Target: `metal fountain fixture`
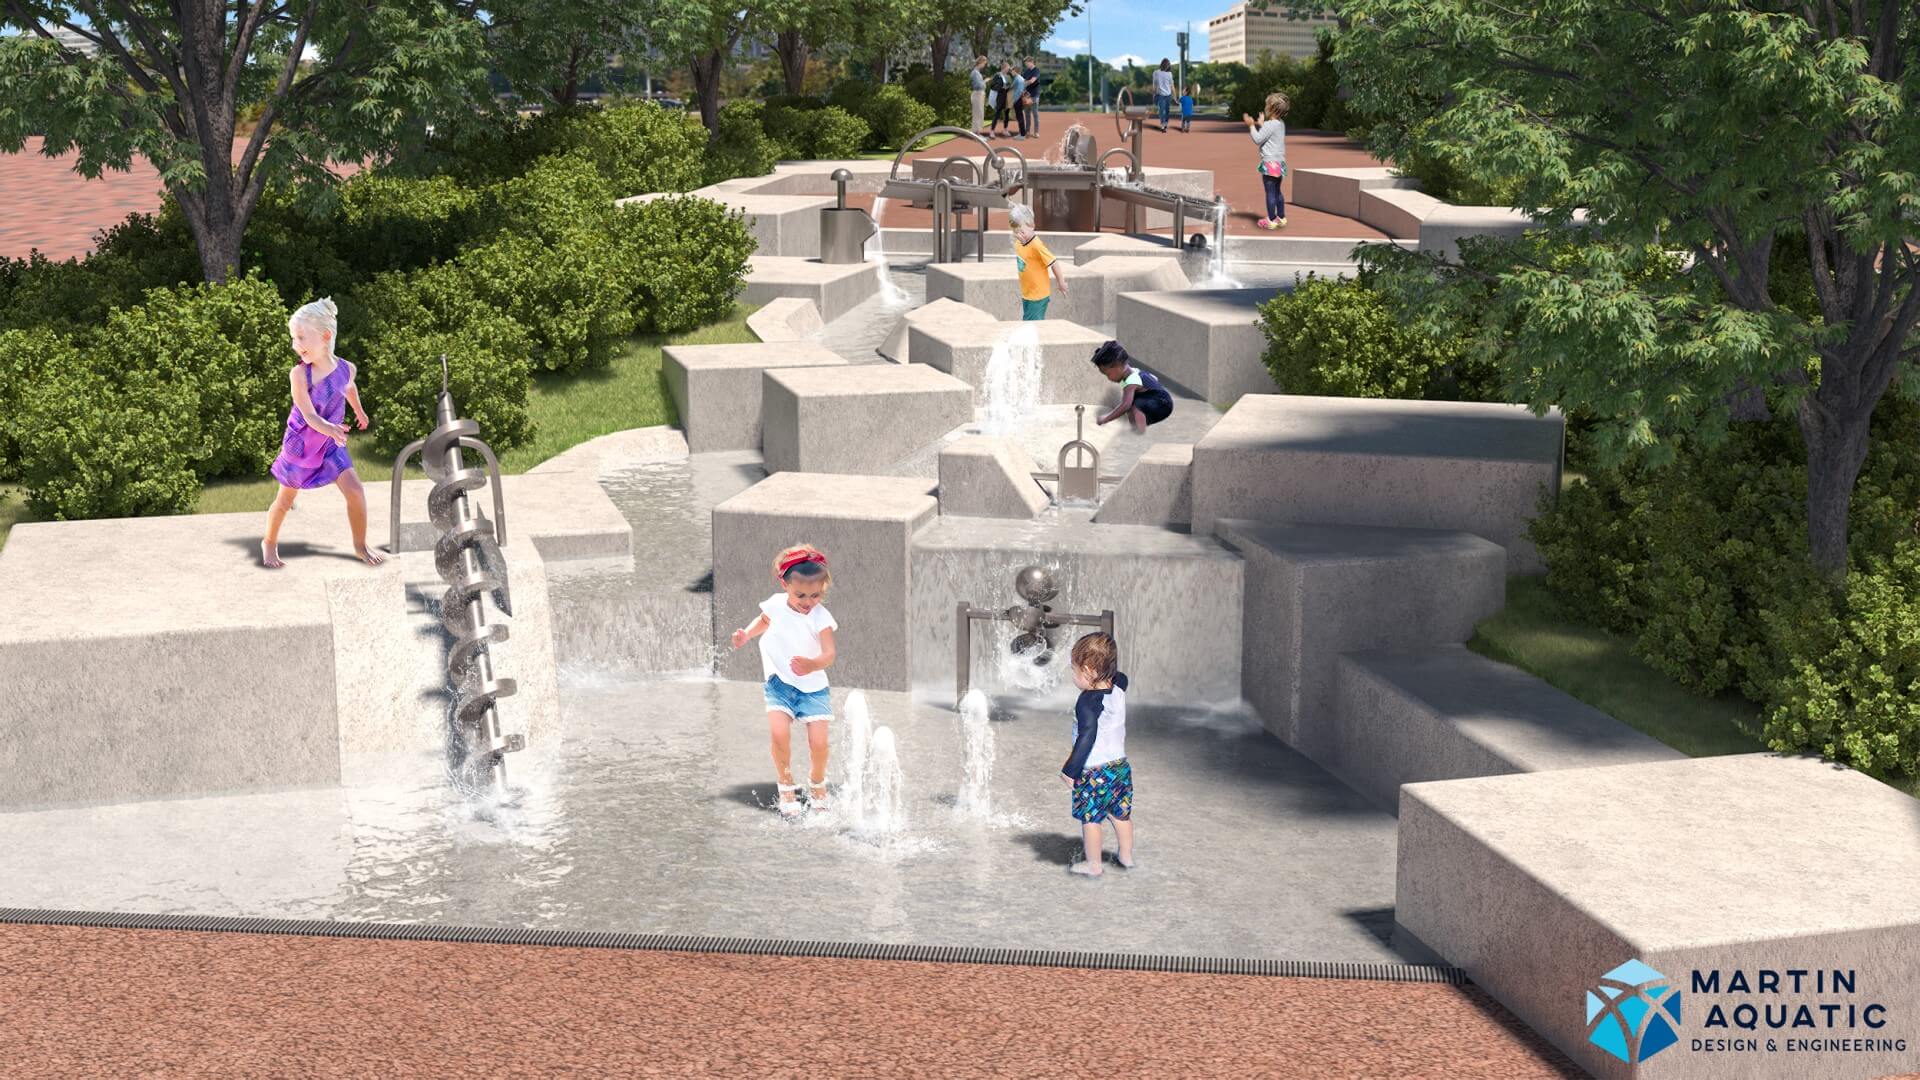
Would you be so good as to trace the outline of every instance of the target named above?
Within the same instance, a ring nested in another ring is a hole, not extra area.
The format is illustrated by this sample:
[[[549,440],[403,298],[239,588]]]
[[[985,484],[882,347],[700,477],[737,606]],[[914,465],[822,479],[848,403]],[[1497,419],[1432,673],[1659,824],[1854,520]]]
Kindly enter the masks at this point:
[[[857,264],[865,261],[865,244],[878,230],[878,225],[866,210],[848,207],[846,201],[846,186],[853,173],[843,167],[833,171],[830,177],[837,185],[837,206],[820,210],[820,261],[825,264]]]
[[[1030,565],[1017,570],[1014,576],[1015,593],[1026,603],[1013,605],[1001,611],[978,608],[962,600],[957,606],[956,660],[956,702],[965,697],[970,685],[972,619],[1011,622],[1020,632],[1012,642],[1011,651],[1016,656],[1030,656],[1034,664],[1043,666],[1052,660],[1054,647],[1053,632],[1062,626],[1075,625],[1096,627],[1110,635],[1114,633],[1114,611],[1105,609],[1097,616],[1056,613],[1047,602],[1058,594],[1051,572],[1041,566]]]
[[[506,541],[504,506],[498,461],[490,447],[478,438],[478,423],[458,417],[449,389],[446,356],[440,355],[444,383],[437,403],[436,425],[426,438],[409,443],[396,458],[393,468],[390,552],[401,552],[401,498],[405,464],[418,451],[432,487],[428,496],[428,515],[440,535],[434,549],[435,567],[448,586],[441,602],[441,623],[453,638],[445,668],[455,690],[453,727],[459,741],[458,776],[468,788],[504,792],[509,784],[504,754],[525,748],[522,734],[502,735],[496,701],[517,692],[515,680],[494,677],[489,646],[509,639],[509,627],[501,621],[489,622],[485,601],[490,595],[501,613],[512,616],[506,564],[499,547]],[[493,519],[478,514],[468,495],[492,481]],[[484,470],[465,465],[461,449],[476,450],[487,462]]]
[[[1116,484],[1124,480],[1122,476],[1102,475],[1099,471],[1100,451],[1084,439],[1084,405],[1076,405],[1076,437],[1062,445],[1058,458],[1058,472],[1034,472],[1030,474],[1035,479],[1057,484],[1054,494],[1056,502],[1071,499],[1090,501],[1098,499],[1098,486],[1103,483]],[[1075,460],[1069,464],[1069,455]]]
[[[964,254],[961,241],[964,217],[971,210],[975,215],[975,261],[983,261],[989,209],[1007,209],[1026,169],[1026,157],[1013,147],[994,147],[976,133],[963,127],[935,126],[910,136],[897,155],[879,195],[933,211],[934,262],[960,262]],[[908,152],[923,139],[940,133],[973,140],[986,154],[980,164],[965,155],[950,155],[935,168],[930,176],[921,176],[917,165],[901,176],[901,166]],[[1019,170],[1009,169],[1008,157],[1019,160]]]

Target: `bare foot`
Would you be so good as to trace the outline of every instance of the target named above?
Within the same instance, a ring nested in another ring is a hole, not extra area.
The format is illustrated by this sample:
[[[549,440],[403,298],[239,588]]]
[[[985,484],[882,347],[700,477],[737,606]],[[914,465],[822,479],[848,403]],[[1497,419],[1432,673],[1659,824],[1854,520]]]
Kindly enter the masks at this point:
[[[277,553],[277,545],[263,540],[261,544],[262,563],[265,568],[280,568],[284,565]]]
[[[1103,870],[1101,863],[1081,861],[1073,864],[1068,868],[1070,872],[1087,876],[1102,876]]]
[[[369,548],[357,548],[356,553],[361,560],[370,566],[379,566],[385,561],[385,557],[377,549]]]

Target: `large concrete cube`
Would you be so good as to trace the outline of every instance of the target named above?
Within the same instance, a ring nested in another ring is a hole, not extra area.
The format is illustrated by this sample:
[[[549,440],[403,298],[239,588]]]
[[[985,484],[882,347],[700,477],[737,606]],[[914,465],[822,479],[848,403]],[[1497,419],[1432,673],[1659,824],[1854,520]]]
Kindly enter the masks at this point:
[[[897,363],[911,363],[911,329],[916,326],[946,323],[980,323],[993,324],[999,321],[995,316],[979,309],[953,300],[941,298],[913,309],[902,315],[878,350],[883,357]]]
[[[1116,335],[1129,352],[1157,374],[1215,405],[1231,405],[1245,394],[1274,392],[1273,378],[1261,361],[1267,342],[1259,324],[1258,306],[1280,293],[1279,288],[1127,293],[1116,298]]]
[[[1467,641],[1477,624],[1504,606],[1505,559],[1500,547],[1469,533],[1432,530],[1293,525],[1227,520],[1219,524],[1220,535],[1247,560],[1242,693],[1272,733],[1343,779],[1336,674],[1340,654],[1367,649],[1403,649]]]
[[[715,642],[720,650],[719,672],[724,678],[757,681],[763,678],[757,642],[737,651],[730,650],[730,633],[753,622],[761,602],[776,592],[771,565],[778,552],[796,543],[810,543],[825,553],[836,578],[824,601],[840,626],[836,633],[837,661],[827,673],[833,685],[891,690],[909,689],[913,630],[908,618],[912,579],[911,542],[915,532],[938,517],[932,482],[924,479],[782,472],[717,505],[713,511]]]
[[[1030,453],[1016,440],[1006,436],[966,436],[939,450],[940,507],[942,515],[1032,519],[1050,504],[1050,498],[1031,474],[1037,470]]]
[[[973,419],[972,388],[952,376],[924,365],[876,365],[767,369],[762,375],[762,450],[768,472],[851,473],[884,473],[896,462]]]
[[[1261,395],[1246,395],[1195,445],[1193,482],[1194,531],[1208,531],[1218,518],[1465,530],[1505,546],[1513,573],[1537,573],[1543,566],[1525,531],[1544,494],[1552,498],[1559,490],[1563,425],[1558,409],[1538,417],[1521,405]]]
[[[1397,176],[1392,169],[1384,167],[1360,167],[1356,168],[1302,168],[1292,172],[1293,187],[1292,202],[1296,205],[1354,219],[1361,219],[1360,201],[1364,192],[1377,190],[1417,189],[1420,183],[1414,178]]]
[[[663,371],[691,452],[760,448],[761,442],[763,374],[769,369],[806,367],[845,367],[847,360],[822,344],[806,342],[766,342],[712,345],[674,345],[663,348]]]
[[[749,258],[749,271],[741,297],[746,303],[765,304],[781,297],[812,300],[824,321],[831,322],[881,291],[881,269],[879,263],[825,264],[814,259],[756,256]]]
[[[1116,389],[1091,362],[1093,354],[1106,339],[1102,333],[1072,322],[1051,319],[1032,322],[996,322],[951,321],[916,324],[909,329],[910,350],[915,361],[951,375],[975,389],[975,403],[984,408],[994,399],[996,378],[1003,388],[1022,387],[1022,393],[1031,392],[1035,404],[1118,403]]]
[[[1089,262],[1081,269],[1100,278],[1102,299],[1100,323],[1113,323],[1118,298],[1121,294],[1143,292],[1152,293],[1188,290],[1190,282],[1179,261],[1147,256],[1104,256]]]
[[[1414,784],[1401,789],[1395,918],[1397,929],[1429,947],[1596,1077],[1731,1080],[1854,1080],[1920,1071],[1920,916],[1911,886],[1920,879],[1920,810],[1912,797],[1851,770],[1810,758],[1753,754]],[[1632,987],[1665,982],[1680,997],[1670,1045],[1629,1065],[1590,1040],[1588,1032],[1618,1023],[1609,1003],[1635,1021],[1652,1007]],[[1608,976],[1628,985],[1626,994],[1601,988]]]
[[[1418,190],[1386,189],[1363,192],[1360,199],[1360,215],[1363,222],[1395,238],[1419,239],[1422,223],[1435,212],[1449,204]]]
[[[1002,320],[1018,320],[1023,310],[1017,270],[1012,260],[996,258],[981,262],[933,263],[926,269],[926,294],[929,301],[946,298],[980,309]],[[1103,322],[1105,277],[1073,264],[1066,255],[1056,251],[1057,264],[1067,289],[1053,288],[1046,320],[1060,320],[1088,325]]]
[[[1684,758],[1680,752],[1559,691],[1538,678],[1455,645],[1416,650],[1349,653],[1339,658],[1336,685],[1340,723],[1334,727],[1334,752],[1360,790],[1389,811],[1398,810],[1400,785],[1427,781]]]
[[[1192,444],[1161,443],[1150,447],[1126,474],[1121,483],[1109,490],[1093,520],[1100,523],[1164,526],[1189,523],[1191,516],[1191,482]]]
[[[1504,238],[1514,238],[1539,227],[1534,220],[1519,210],[1502,207],[1441,205],[1421,220],[1419,232],[1419,249],[1423,252],[1434,252],[1450,262],[1458,259],[1460,240],[1471,236],[1490,236]]]
[[[823,321],[813,300],[794,297],[784,297],[770,301],[747,318],[748,328],[763,342],[795,342],[811,338],[823,329]]]

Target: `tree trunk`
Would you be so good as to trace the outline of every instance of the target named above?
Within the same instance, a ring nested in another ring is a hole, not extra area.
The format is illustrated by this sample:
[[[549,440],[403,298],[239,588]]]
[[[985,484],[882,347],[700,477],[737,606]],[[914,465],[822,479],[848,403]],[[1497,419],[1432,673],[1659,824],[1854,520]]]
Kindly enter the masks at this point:
[[[702,122],[710,132],[710,139],[717,137],[720,106],[720,83],[724,61],[724,54],[717,49],[690,57],[689,64],[701,115]]]
[[[1851,495],[1868,450],[1870,423],[1874,401],[1863,407],[1839,403],[1859,388],[1841,384],[1853,381],[1836,378],[1826,382],[1799,407],[1798,419],[1807,455],[1807,494],[1808,532],[1812,565],[1820,574],[1835,582],[1845,579],[1849,560],[1849,512]]]
[[[558,88],[550,91],[557,105],[563,108],[574,104],[579,84],[578,74],[584,51],[580,43],[576,41],[569,49],[568,59],[564,72],[564,81]]]
[[[950,30],[933,36],[930,48],[933,75],[937,78],[943,76],[945,72],[953,34]]]
[[[224,283],[239,270],[241,261],[240,251],[244,234],[245,222],[236,218],[228,204],[210,200],[205,193],[187,191],[176,186],[170,189],[180,207],[196,245],[200,258],[204,280],[210,283]]]
[[[889,62],[886,53],[881,53],[872,59],[870,63],[873,80],[876,84],[883,84],[887,82]]]
[[[803,94],[806,68],[810,53],[810,48],[799,30],[782,30],[775,38],[774,47],[780,61],[787,92],[792,95]]]

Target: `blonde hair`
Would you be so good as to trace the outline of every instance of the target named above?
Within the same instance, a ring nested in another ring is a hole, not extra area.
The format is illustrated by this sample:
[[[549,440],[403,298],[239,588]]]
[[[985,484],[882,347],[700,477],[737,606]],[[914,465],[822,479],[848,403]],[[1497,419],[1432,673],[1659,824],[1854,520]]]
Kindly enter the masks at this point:
[[[289,331],[302,324],[324,332],[337,342],[337,305],[329,298],[322,298],[304,305],[296,310],[288,320]]]
[[[831,574],[826,565],[824,553],[814,546],[807,544],[800,544],[783,549],[772,561],[772,572],[775,580],[784,586],[788,574],[807,566],[814,566],[818,568],[818,575],[803,572],[800,576],[806,580],[813,580],[816,576],[822,579],[823,591],[832,584]],[[818,556],[818,559],[808,559],[792,564],[784,575],[780,566],[803,554]]]
[[[1264,113],[1267,119],[1278,119],[1284,116],[1290,107],[1290,100],[1284,92],[1277,91],[1268,95],[1265,101]]]
[[[1081,637],[1075,644],[1071,653],[1071,660],[1074,666],[1085,671],[1093,682],[1111,682],[1117,667],[1117,645],[1112,637],[1104,632],[1096,632]]]
[[[1016,230],[1033,230],[1035,226],[1035,219],[1032,209],[1023,203],[1015,203],[1009,209],[1009,222],[1011,227]]]

